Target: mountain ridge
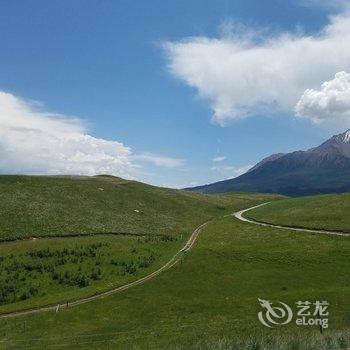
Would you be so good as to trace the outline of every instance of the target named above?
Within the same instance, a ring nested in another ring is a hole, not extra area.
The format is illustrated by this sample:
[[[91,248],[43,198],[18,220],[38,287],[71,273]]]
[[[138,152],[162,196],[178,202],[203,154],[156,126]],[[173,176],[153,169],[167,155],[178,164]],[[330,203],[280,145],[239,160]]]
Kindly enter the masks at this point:
[[[346,192],[350,191],[350,128],[342,134],[335,135],[318,146],[304,151],[299,150],[289,153],[277,153],[265,158],[249,170],[244,174],[236,178],[225,180],[202,186],[193,187],[186,190],[207,193],[217,193],[241,191],[248,192],[255,192],[278,193],[289,195],[310,195],[314,194]]]

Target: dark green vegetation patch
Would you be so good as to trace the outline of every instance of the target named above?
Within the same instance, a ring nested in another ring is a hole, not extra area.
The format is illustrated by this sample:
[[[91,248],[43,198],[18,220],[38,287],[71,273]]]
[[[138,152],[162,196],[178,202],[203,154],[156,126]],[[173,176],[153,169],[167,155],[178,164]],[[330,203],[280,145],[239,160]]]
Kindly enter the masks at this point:
[[[9,310],[66,301],[100,292],[101,288],[108,289],[121,285],[141,277],[148,273],[166,259],[175,241],[162,236],[147,236],[143,237],[127,236],[97,235],[97,236],[63,238],[56,238],[29,240],[21,242],[4,243],[0,245],[0,261],[1,265],[0,278],[0,311]]]

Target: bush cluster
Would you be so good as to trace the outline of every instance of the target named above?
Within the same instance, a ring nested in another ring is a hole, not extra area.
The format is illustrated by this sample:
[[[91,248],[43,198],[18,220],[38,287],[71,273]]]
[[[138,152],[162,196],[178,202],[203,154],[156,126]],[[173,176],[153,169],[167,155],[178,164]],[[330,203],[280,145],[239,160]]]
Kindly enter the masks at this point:
[[[15,281],[11,281],[8,279],[2,279],[4,280],[0,280],[0,304],[6,304],[15,302],[21,300],[25,300],[37,295],[38,293],[38,289],[32,286],[27,287],[25,288],[21,288],[20,284]]]
[[[153,254],[152,252],[149,256],[147,256],[137,257],[136,261],[132,260],[128,261],[121,259],[111,259],[110,263],[115,266],[119,267],[119,270],[118,270],[121,275],[130,274],[134,274],[136,273],[138,268],[146,268],[150,266],[156,259]],[[132,252],[136,252],[134,249]]]
[[[2,268],[0,271],[0,304],[6,304],[28,299],[45,293],[48,284],[83,288],[88,286],[95,281],[101,280],[105,277],[101,268],[107,268],[112,274],[123,275],[135,275],[139,269],[146,268],[152,265],[156,259],[155,253],[147,249],[147,254],[142,254],[138,253],[137,249],[133,248],[129,257],[123,257],[110,259],[110,253],[107,243],[98,243],[59,249],[48,248],[31,250],[22,254],[12,254],[5,256],[0,256],[0,261]],[[111,265],[118,269],[111,268]],[[163,240],[160,236],[158,239]]]

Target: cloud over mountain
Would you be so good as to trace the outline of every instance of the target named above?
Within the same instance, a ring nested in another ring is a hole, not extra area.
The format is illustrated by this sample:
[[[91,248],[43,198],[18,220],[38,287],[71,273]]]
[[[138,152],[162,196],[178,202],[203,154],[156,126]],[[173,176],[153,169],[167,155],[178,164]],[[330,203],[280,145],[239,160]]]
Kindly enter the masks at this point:
[[[219,38],[199,37],[191,37],[180,41],[166,42],[164,46],[168,60],[168,67],[173,75],[195,89],[200,97],[208,101],[213,111],[213,120],[223,126],[229,121],[235,119],[263,113],[268,114],[278,111],[292,112],[301,95],[308,89],[315,89],[339,71],[350,71],[350,14],[346,9],[344,12],[330,17],[329,24],[322,29],[318,34],[310,35],[295,33],[281,33],[273,35],[262,35],[249,29],[232,31]]]
[[[340,120],[346,122],[350,125],[350,74],[343,72],[338,72],[333,80],[329,81],[323,83],[320,90],[310,89],[306,90],[299,101],[296,106],[296,112],[298,116],[312,119],[316,123],[320,123],[326,121]]]

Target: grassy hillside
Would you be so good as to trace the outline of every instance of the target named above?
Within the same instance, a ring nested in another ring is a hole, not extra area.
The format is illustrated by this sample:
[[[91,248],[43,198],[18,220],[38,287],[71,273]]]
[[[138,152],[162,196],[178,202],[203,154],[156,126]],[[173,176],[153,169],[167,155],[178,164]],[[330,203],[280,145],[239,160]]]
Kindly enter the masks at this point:
[[[186,235],[197,225],[215,216],[222,215],[239,206],[243,207],[254,202],[259,202],[263,198],[277,198],[276,196],[244,195],[207,196],[188,192],[155,187],[137,182],[124,180],[119,178],[103,176],[93,177],[41,177],[19,176],[0,176],[0,240],[7,240],[35,236],[58,236],[62,235],[119,232],[139,234]]]
[[[147,283],[113,295],[84,304],[55,312],[50,312],[0,320],[0,349],[40,349],[58,346],[62,349],[173,349],[203,349],[316,350],[349,348],[350,313],[347,306],[350,296],[350,239],[346,237],[319,235],[258,226],[236,220],[227,213],[278,198],[269,195],[239,194],[211,196],[159,188],[109,177],[75,178],[2,177],[1,181],[2,191],[8,204],[2,204],[0,225],[3,239],[41,235],[79,234],[103,232],[129,232],[133,235],[91,235],[87,237],[61,237],[0,243],[3,270],[0,279],[17,280],[26,293],[38,280],[45,294],[2,306],[4,310],[24,305],[36,305],[46,300],[54,300],[83,295],[106,289],[110,283],[118,284],[138,278],[165,262],[177,251],[193,228],[210,218],[214,219],[200,234],[193,249],[183,256],[179,263]],[[299,327],[294,323],[272,329],[262,326],[256,317],[260,309],[258,298],[285,302],[292,306],[299,300],[327,300],[330,304],[329,328],[320,336],[318,326]],[[132,259],[135,267],[139,257],[149,258],[152,253],[156,258],[148,267],[137,266],[137,274],[127,272],[124,264],[113,265],[112,261],[124,261],[129,267]],[[346,206],[342,200],[332,205],[337,218],[330,221],[346,221]],[[81,265],[81,273],[90,278],[89,286],[69,285]],[[39,258],[44,271],[26,271],[27,264],[37,263]],[[52,265],[64,280],[61,284],[51,278]],[[17,215],[9,216],[19,208],[26,219],[16,222]],[[11,274],[16,272],[11,266],[20,266],[17,278]],[[92,278],[92,273],[97,273],[97,279]]]
[[[55,313],[40,314],[12,319],[0,320],[2,347],[21,349],[27,347],[39,349],[59,344],[61,349],[94,349],[133,348],[144,349],[187,348],[284,350],[298,349],[313,350],[349,348],[349,341],[350,313],[347,307],[350,296],[350,240],[346,237],[323,236],[256,226],[241,222],[231,217],[226,217],[212,222],[202,233],[194,249],[178,264],[149,283],[103,299]],[[291,305],[300,300],[327,300],[330,304],[329,328],[321,337],[318,327],[298,327],[294,324],[268,329],[260,324],[257,317],[259,311],[258,298],[274,301],[280,300]],[[240,346],[238,339],[243,339]]]
[[[276,224],[308,228],[314,228],[328,230],[337,230],[346,232],[350,232],[350,193],[343,194],[312,196],[296,198],[290,198],[275,202],[246,213],[245,216],[259,221]]]
[[[234,194],[218,196],[209,196],[155,187],[140,183],[112,177],[42,177],[4,176],[0,179],[0,192],[2,200],[0,204],[0,240],[4,240],[0,247],[0,259],[2,266],[0,273],[0,312],[4,312],[51,304],[61,303],[90,295],[122,285],[140,278],[164,265],[184,244],[190,233],[200,224],[215,217],[222,216],[236,209],[271,199],[277,199],[279,196]]]

